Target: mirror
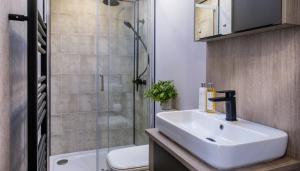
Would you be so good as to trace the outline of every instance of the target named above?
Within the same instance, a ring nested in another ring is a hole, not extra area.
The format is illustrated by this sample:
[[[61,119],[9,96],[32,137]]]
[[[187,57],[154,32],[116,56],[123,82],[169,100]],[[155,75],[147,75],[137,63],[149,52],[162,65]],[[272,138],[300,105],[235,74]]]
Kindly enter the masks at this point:
[[[194,33],[195,41],[197,41],[203,38],[211,37],[219,34],[218,27],[219,27],[218,22],[218,18],[219,14],[218,6],[219,0],[195,0],[195,2],[194,11],[195,15],[194,20],[195,18],[194,25]]]

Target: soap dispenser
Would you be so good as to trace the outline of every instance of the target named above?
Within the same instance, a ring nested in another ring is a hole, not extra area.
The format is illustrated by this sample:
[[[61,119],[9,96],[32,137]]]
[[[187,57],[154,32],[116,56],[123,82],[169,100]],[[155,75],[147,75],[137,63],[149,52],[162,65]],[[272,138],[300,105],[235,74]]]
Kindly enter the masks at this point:
[[[206,100],[207,107],[206,111],[209,113],[215,113],[216,111],[216,106],[215,102],[210,101],[209,99],[211,98],[215,98],[216,96],[216,91],[214,87],[213,89],[213,85],[212,83],[208,83],[207,87],[207,91]]]
[[[199,89],[199,111],[202,112],[206,112],[207,108],[207,92],[206,83],[201,83],[201,87]]]

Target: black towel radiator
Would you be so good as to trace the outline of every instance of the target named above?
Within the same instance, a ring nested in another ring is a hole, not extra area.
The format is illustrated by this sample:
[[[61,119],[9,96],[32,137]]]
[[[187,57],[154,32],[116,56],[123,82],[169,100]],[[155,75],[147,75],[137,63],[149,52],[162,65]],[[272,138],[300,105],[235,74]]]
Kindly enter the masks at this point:
[[[28,170],[33,171],[47,171],[48,152],[47,148],[48,136],[48,119],[47,82],[47,26],[44,22],[42,18],[35,5],[28,9],[28,74],[28,157]],[[40,55],[40,66],[38,59]],[[40,74],[37,73],[40,69]]]
[[[28,46],[27,50],[28,56],[27,55],[28,89],[27,91],[28,95],[28,118],[27,116],[28,124],[28,171],[47,171],[48,160],[49,158],[48,144],[49,140],[48,135],[48,127],[49,123],[48,118],[49,109],[48,100],[48,83],[49,85],[48,74],[47,35],[47,25],[44,21],[45,16],[43,11],[43,18],[37,7],[37,0],[28,0],[28,16],[13,14],[9,14],[8,19],[18,21],[27,21],[27,26]],[[40,56],[40,62],[38,59]],[[45,3],[44,8],[45,10]]]

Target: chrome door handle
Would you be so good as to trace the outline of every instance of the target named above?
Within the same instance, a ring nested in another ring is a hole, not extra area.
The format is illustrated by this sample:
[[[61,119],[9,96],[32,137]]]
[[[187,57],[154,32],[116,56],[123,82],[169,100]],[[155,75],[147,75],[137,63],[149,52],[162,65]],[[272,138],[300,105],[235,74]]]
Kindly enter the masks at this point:
[[[102,91],[103,93],[104,89],[104,75],[102,74],[100,74],[100,87],[101,85],[100,91]]]

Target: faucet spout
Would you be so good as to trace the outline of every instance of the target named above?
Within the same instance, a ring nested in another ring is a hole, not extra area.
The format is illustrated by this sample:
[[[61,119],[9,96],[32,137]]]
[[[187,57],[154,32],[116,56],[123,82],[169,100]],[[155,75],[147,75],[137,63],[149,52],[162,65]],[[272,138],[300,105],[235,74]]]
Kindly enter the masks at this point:
[[[231,90],[228,90],[224,91],[217,91],[217,93],[225,93],[225,97],[223,97],[209,98],[210,101],[215,102],[225,102],[226,104],[226,120],[229,121],[237,121],[236,116],[236,104],[235,91]]]
[[[225,97],[218,97],[214,98],[209,98],[210,101],[215,102],[222,102],[229,101],[232,99]]]

